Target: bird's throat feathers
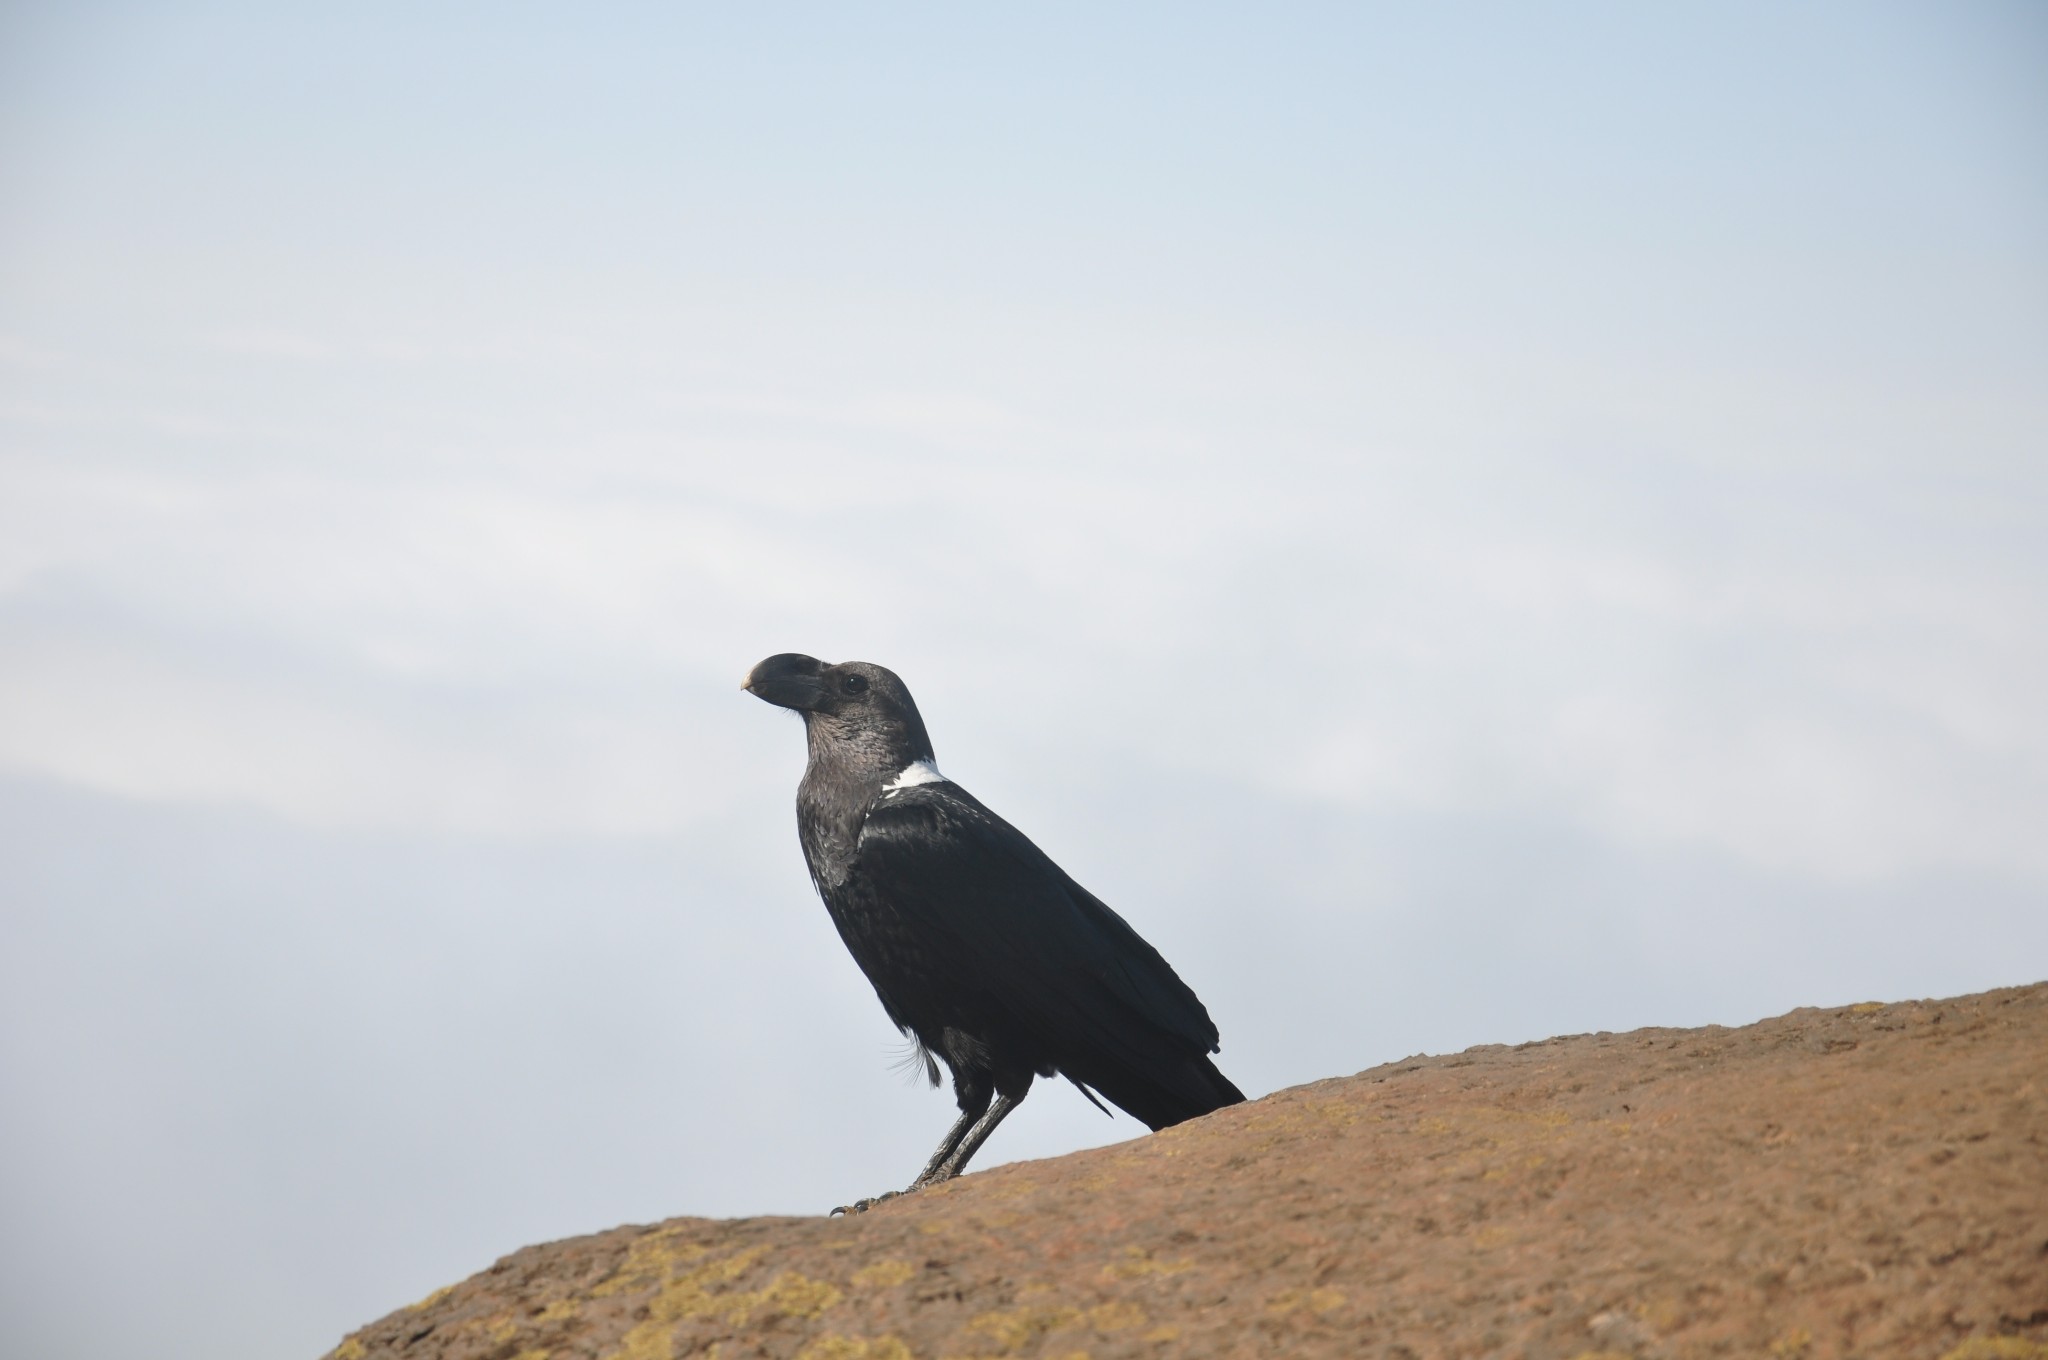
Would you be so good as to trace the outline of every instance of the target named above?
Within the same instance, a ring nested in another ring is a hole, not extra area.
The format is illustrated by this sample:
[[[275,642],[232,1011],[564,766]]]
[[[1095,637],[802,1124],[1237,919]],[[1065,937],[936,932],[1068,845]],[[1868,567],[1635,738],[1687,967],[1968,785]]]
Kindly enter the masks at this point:
[[[915,766],[931,768],[934,757],[928,737],[913,711],[910,722],[890,721],[876,722],[866,713],[854,718],[828,713],[804,713],[809,759],[804,781],[825,780],[849,790],[860,787],[869,795]]]
[[[842,881],[856,851],[863,822],[877,800],[910,787],[943,780],[935,765],[929,741],[912,708],[910,723],[862,721],[828,713],[805,713],[809,760],[797,794],[800,832],[813,874],[821,883],[835,885]]]

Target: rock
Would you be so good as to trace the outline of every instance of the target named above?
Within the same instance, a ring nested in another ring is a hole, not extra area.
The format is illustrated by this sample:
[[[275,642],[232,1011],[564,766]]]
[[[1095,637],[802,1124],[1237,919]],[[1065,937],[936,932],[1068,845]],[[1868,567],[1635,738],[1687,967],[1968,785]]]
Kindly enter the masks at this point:
[[[2048,1360],[2048,983],[1946,1001],[1803,1010],[1747,1027],[1586,1035],[1416,1059],[1297,1088],[1126,1144],[980,1172],[846,1219],[680,1219],[532,1247],[349,1336],[329,1360],[657,1360],[685,1356],[795,1360],[927,1360],[932,1357],[1365,1356],[1393,1360],[1492,1355],[1608,1360],[1740,1356],[1787,1360],[1898,1356],[1926,1360]]]

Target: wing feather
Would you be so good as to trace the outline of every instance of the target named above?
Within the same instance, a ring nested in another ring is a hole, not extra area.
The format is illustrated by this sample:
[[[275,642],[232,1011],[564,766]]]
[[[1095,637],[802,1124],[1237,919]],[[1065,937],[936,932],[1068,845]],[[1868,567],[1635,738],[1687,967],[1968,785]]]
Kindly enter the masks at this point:
[[[949,971],[999,1005],[1055,1054],[1082,1061],[1097,1056],[1140,1067],[1179,1062],[1215,1050],[1218,1034],[1203,1005],[1163,958],[1116,913],[1073,881],[1031,841],[956,785],[942,782],[905,789],[882,800],[868,815],[856,849],[854,869],[942,955]]]

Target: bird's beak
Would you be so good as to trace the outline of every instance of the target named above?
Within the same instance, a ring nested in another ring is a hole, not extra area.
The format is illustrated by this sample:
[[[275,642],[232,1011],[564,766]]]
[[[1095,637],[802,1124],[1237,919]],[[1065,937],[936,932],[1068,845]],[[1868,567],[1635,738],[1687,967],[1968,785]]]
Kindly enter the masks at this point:
[[[824,692],[822,677],[825,664],[807,655],[788,653],[769,657],[756,665],[742,682],[742,689],[771,704],[806,712],[816,707]]]

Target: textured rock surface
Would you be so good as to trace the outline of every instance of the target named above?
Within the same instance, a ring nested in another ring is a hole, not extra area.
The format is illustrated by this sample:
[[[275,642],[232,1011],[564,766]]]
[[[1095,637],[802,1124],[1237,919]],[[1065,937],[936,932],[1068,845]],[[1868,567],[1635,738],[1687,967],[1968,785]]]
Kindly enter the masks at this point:
[[[661,1360],[673,1356],[904,1360],[914,1357],[1489,1356],[1670,1360],[1710,1354],[1804,1360],[1857,1356],[2048,1360],[2048,983],[1947,1001],[1800,1011],[1745,1028],[1588,1035],[1407,1061],[1292,1090],[1131,1143],[972,1175],[851,1219],[676,1220],[523,1249],[476,1276],[364,1328],[331,1353],[335,1360]]]

